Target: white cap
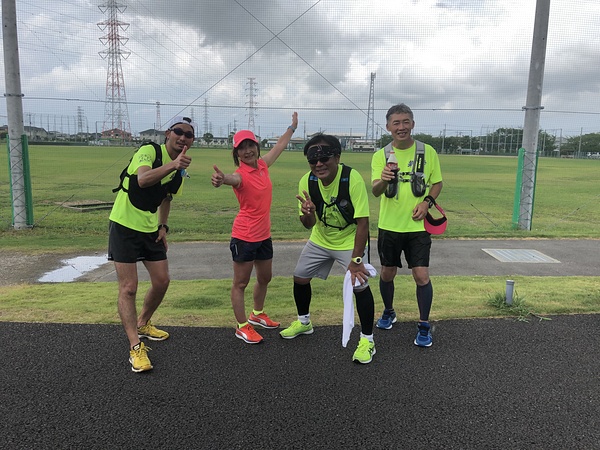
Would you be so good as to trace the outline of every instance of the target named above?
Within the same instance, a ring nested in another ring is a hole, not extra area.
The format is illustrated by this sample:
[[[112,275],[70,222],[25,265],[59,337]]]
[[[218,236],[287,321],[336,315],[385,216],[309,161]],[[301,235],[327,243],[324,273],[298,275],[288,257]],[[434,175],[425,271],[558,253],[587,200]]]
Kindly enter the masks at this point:
[[[193,129],[195,132],[196,125],[191,119],[191,118],[184,116],[175,116],[170,122],[168,128],[169,129],[173,128],[175,125],[180,124],[186,124],[190,125]]]

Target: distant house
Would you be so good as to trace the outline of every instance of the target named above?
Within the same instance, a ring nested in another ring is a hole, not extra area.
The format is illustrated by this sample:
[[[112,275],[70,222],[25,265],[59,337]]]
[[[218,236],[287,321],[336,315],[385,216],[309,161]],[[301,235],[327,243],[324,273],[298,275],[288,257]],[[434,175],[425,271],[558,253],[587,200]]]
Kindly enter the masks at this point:
[[[102,133],[101,139],[117,140],[122,141],[131,141],[133,136],[129,133],[117,128],[113,129],[104,131]]]
[[[139,137],[141,141],[146,141],[161,142],[164,140],[165,132],[163,131],[158,130],[154,129],[150,129],[139,132]]]
[[[343,150],[350,149],[352,148],[354,142],[358,140],[363,139],[363,136],[359,134],[341,132],[335,133],[337,132],[327,132],[326,130],[325,134],[333,135],[339,139]],[[307,139],[309,139],[318,133],[308,134]]]
[[[370,140],[357,140],[359,139],[352,141],[350,145],[349,150],[356,152],[373,152],[378,149],[376,147],[376,143]]]
[[[48,140],[48,133],[45,129],[37,127],[31,126],[24,126],[24,131],[27,136],[29,141],[43,141]]]
[[[294,150],[302,150],[306,141],[302,138],[298,137],[299,138],[292,138],[288,144],[288,148]],[[266,148],[272,148],[276,143],[280,137],[281,136],[274,136],[276,137],[268,138],[266,144]]]

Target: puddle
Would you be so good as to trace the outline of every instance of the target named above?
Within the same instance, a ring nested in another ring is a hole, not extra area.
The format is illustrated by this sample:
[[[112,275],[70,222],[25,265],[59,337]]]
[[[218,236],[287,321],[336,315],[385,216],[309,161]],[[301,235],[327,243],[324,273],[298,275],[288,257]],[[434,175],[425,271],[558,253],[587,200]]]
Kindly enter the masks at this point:
[[[64,282],[71,282],[88,272],[96,269],[109,262],[106,255],[102,256],[82,256],[61,261],[64,265],[63,267],[44,274],[38,281],[41,282],[57,283]]]

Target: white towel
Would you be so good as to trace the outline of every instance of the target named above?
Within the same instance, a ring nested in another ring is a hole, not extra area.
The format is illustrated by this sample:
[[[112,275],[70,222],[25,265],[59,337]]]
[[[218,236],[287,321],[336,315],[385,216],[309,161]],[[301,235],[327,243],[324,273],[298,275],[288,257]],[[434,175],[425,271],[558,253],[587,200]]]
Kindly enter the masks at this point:
[[[343,302],[344,306],[343,311],[343,323],[342,346],[346,347],[350,337],[351,332],[354,326],[354,301],[353,288],[351,284],[351,272],[348,270],[345,275],[343,287]],[[365,263],[364,265],[368,272],[370,277],[375,277],[377,274],[376,270],[370,263]],[[355,280],[355,286],[360,286],[359,280]]]

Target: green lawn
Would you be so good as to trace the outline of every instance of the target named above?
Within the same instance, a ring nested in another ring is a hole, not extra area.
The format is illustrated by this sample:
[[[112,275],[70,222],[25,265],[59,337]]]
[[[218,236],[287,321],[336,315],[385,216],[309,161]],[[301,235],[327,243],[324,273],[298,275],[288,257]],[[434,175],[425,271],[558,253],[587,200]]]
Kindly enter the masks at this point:
[[[511,227],[517,163],[516,157],[440,155],[445,188],[439,199],[449,218],[448,230],[442,238],[600,238],[600,231],[595,221],[600,212],[599,202],[600,160],[539,159],[532,231],[515,230]],[[63,207],[66,202],[112,201],[120,172],[131,156],[133,148],[31,146],[30,157],[35,226],[31,229],[13,231],[9,175],[7,170],[0,175],[0,247],[6,252],[17,250],[32,253],[106,251],[108,210],[80,212]],[[433,273],[435,292],[432,319],[511,316],[524,318],[536,314],[600,313],[600,280],[596,277],[525,277],[516,279],[520,303],[512,308],[499,307],[493,300],[504,294],[504,277],[437,277]],[[227,173],[234,169],[229,150],[194,149],[190,153],[193,159],[183,196],[174,201],[169,224],[171,241],[228,241],[238,205],[230,187],[213,188],[210,181],[214,163]],[[9,286],[0,288],[0,321],[44,321],[98,323],[116,323],[116,283],[62,283],[58,284]],[[163,324],[199,326],[226,326],[234,322],[229,300],[230,280],[197,280],[193,281],[174,281],[156,317]],[[301,152],[286,152],[271,169],[274,191],[272,214],[272,231],[274,240],[304,240],[309,236],[297,218],[296,183],[309,168]],[[317,279],[312,312],[318,324],[341,324],[340,277],[333,277],[325,283]],[[267,300],[268,312],[285,322],[294,319],[290,277],[277,277],[271,284]],[[416,320],[415,286],[409,276],[399,276],[397,283],[397,302],[400,320]],[[342,161],[360,171],[370,186],[370,154],[349,153],[342,156]],[[371,235],[377,234],[378,201],[371,194]],[[377,280],[373,281],[377,313],[382,309]],[[7,154],[1,153],[0,166],[8,167]],[[140,295],[147,289],[147,283],[141,283]]]
[[[598,229],[589,222],[600,213],[598,185],[600,180],[600,161],[545,158],[539,159],[532,231],[513,230],[512,219],[517,163],[516,157],[501,157],[440,155],[445,186],[439,200],[449,216],[449,226],[444,238],[554,238],[599,237]],[[29,149],[34,209],[34,228],[29,230],[13,231],[9,176],[6,170],[0,176],[0,238],[0,248],[34,251],[51,251],[104,249],[106,240],[108,211],[78,212],[61,206],[68,202],[100,201],[109,202],[115,199],[111,189],[117,185],[120,172],[131,156],[133,148],[33,146]],[[232,220],[239,209],[231,187],[213,188],[209,181],[215,163],[226,173],[234,169],[229,150],[201,149],[195,148],[189,153],[194,157],[182,196],[174,201],[170,220],[172,241],[224,241],[229,239]],[[285,152],[271,169],[274,191],[272,214],[273,239],[304,240],[308,235],[297,219],[297,201],[295,197],[298,180],[309,168],[301,152]],[[370,153],[348,153],[342,155],[342,161],[360,171],[370,186]],[[378,200],[370,195],[371,233],[374,237],[377,232]],[[0,167],[7,167],[7,156],[0,153]]]

